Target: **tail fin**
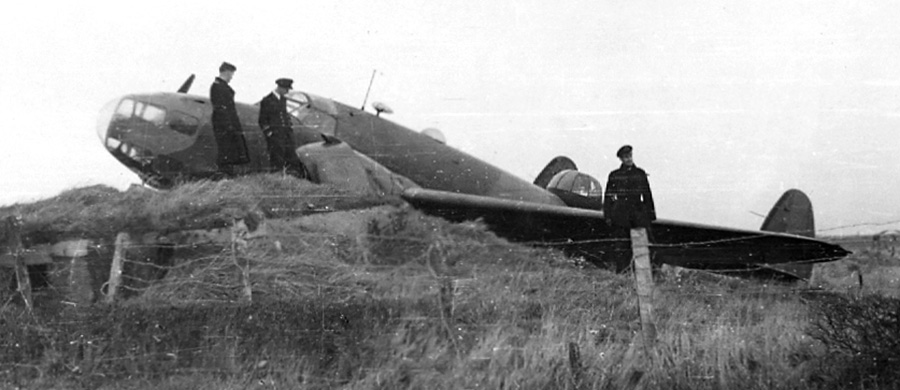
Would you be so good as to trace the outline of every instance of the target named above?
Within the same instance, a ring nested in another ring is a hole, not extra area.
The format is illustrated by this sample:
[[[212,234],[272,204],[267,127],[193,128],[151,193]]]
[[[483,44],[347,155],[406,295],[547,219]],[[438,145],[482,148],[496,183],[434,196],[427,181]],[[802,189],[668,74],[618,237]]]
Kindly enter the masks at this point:
[[[770,211],[764,221],[760,230],[765,231],[786,233],[809,237],[815,237],[815,228],[812,205],[808,197],[802,191],[795,189],[790,189],[783,194]],[[809,263],[784,263],[768,265],[769,269],[795,277],[808,280],[811,276],[813,264]]]
[[[810,200],[802,191],[795,189],[790,189],[783,194],[770,211],[762,225],[761,230],[766,231],[787,233],[809,237],[815,237],[815,227],[812,206]]]
[[[575,163],[567,157],[563,156],[558,156],[551,160],[532,183],[542,188],[546,188],[553,177],[558,173],[564,170],[577,170]]]

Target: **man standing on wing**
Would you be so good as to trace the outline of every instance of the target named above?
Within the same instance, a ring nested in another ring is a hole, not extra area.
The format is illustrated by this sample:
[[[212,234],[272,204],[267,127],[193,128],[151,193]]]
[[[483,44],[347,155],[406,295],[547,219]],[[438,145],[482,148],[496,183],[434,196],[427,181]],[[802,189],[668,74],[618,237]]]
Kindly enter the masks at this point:
[[[292,136],[292,118],[287,109],[286,95],[292,88],[293,79],[281,78],[276,81],[276,89],[264,97],[260,103],[260,110],[258,123],[266,138],[272,170],[281,170],[301,178],[306,178],[306,172],[295,151],[296,147]]]
[[[228,84],[231,80],[236,70],[235,66],[227,62],[223,62],[219,69],[219,75],[214,81],[210,88],[210,100],[213,107],[212,119],[213,131],[218,150],[217,159],[217,165],[220,173],[230,176],[235,174],[234,165],[245,164],[249,162],[249,155],[234,101],[235,92]]]

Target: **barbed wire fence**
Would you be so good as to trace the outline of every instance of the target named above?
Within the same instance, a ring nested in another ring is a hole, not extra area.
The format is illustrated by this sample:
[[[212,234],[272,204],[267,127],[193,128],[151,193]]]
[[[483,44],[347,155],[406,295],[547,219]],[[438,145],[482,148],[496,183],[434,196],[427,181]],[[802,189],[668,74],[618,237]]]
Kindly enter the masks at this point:
[[[122,278],[149,285],[160,281],[140,278],[136,276],[123,274],[123,268],[128,264],[157,269],[161,274],[210,259],[202,257],[182,262],[175,265],[161,265],[146,261],[137,261],[129,259],[125,256],[125,251],[147,249],[154,250],[163,249],[176,250],[182,248],[194,248],[197,244],[170,244],[166,243],[140,244],[132,243],[128,233],[120,233],[116,238],[109,280],[104,283],[104,297],[107,302],[115,301],[118,289],[123,288],[134,291],[141,291],[141,288],[123,284]],[[251,261],[240,256],[247,246],[247,231],[244,227],[231,229],[231,240],[227,242],[230,247],[232,263],[241,270],[241,281],[245,299],[252,300],[252,291],[249,280]],[[8,235],[8,249],[16,260],[16,287],[20,294],[27,296],[30,292],[29,279],[23,276],[28,274],[20,255],[23,250],[18,226],[13,222],[19,219],[12,217],[7,219],[7,230],[13,233]],[[699,247],[737,241],[751,240],[765,236],[763,235],[683,243],[673,245],[659,244],[649,244],[650,247],[675,247],[688,246]],[[625,241],[629,239],[599,238],[598,239],[571,241],[559,243],[523,243],[527,245],[561,248],[578,245]],[[411,242],[427,245],[435,244],[429,239],[378,235],[374,234],[359,234],[356,240],[391,240]],[[872,241],[872,237],[860,237],[857,242],[874,242],[873,248],[895,250],[890,244],[884,241]],[[333,236],[333,234],[304,232],[302,239],[325,239]],[[762,269],[762,267],[741,268],[716,270],[717,273],[743,272]],[[271,234],[267,236],[278,242],[286,238],[299,238],[294,235],[287,237],[278,237]],[[817,263],[823,259],[812,259],[801,263]],[[362,248],[363,261],[370,254]],[[103,244],[96,244],[95,249],[102,249]]]
[[[151,290],[164,291],[199,285],[214,292],[193,302],[254,303],[254,291],[260,293],[259,283],[254,283],[254,278],[285,271],[285,262],[266,257],[251,257],[247,252],[251,242],[266,237],[275,253],[282,252],[282,242],[289,240],[311,242],[334,239],[336,234],[305,232],[301,235],[272,232],[254,236],[241,221],[236,220],[228,230],[227,239],[206,243],[212,253],[183,260],[175,264],[160,264],[146,255],[132,256],[128,253],[172,251],[197,248],[198,244],[161,242],[150,243],[134,241],[128,233],[120,233],[112,244],[96,243],[92,249],[103,255],[111,253],[108,277],[97,292],[102,298],[70,299],[66,301],[90,302],[96,300],[113,305],[129,296],[138,296]],[[454,260],[449,253],[448,243],[434,238],[408,237],[368,232],[360,234],[353,241],[340,244],[356,245],[356,266],[367,272],[396,268],[397,264],[383,264],[373,261],[371,241],[414,243],[420,247],[419,254],[406,262],[422,264],[430,275],[438,317],[424,319],[438,323],[450,345],[457,343],[457,325],[453,321],[455,302],[478,277],[453,274]],[[34,301],[27,265],[24,260],[20,233],[21,219],[11,217],[6,220],[8,248],[14,259],[15,295],[5,301],[4,308],[18,295],[30,313],[33,309]],[[661,292],[647,273],[643,278],[644,282],[635,282],[641,323],[645,329],[654,329],[652,315],[645,317],[645,312],[651,312],[654,294],[724,296],[720,293],[700,291],[680,291],[670,286]],[[366,294],[366,288],[343,280],[321,280],[323,274],[310,265],[305,274],[294,269],[290,274],[310,283],[299,290],[321,296],[324,291],[342,291],[348,294]],[[93,358],[100,340],[79,339],[83,352],[78,358],[68,363],[71,371],[86,370],[118,358]],[[583,381],[583,365],[579,344],[570,341],[547,347],[567,349],[573,381]],[[727,293],[757,296],[770,295],[781,296],[802,290],[794,287],[778,289],[759,287]],[[619,242],[629,240],[606,238],[548,245],[554,247],[602,242]],[[178,356],[202,351],[205,346],[164,352]],[[174,367],[169,370],[176,373],[206,372],[211,369]],[[231,277],[210,280],[192,276],[220,272]],[[655,245],[636,239],[635,252],[645,251]],[[323,320],[323,327],[305,329],[304,332],[324,334],[335,331],[326,327]],[[502,246],[506,250],[530,251],[530,248],[514,249],[505,244],[479,243],[486,246]],[[192,277],[174,279],[165,277],[181,271],[188,272]],[[652,344],[655,331],[644,330],[643,336],[646,343]],[[130,359],[166,359],[156,354],[147,354]],[[569,289],[568,292],[599,293],[604,292],[595,288],[590,290]],[[15,368],[40,370],[32,365],[15,363]],[[687,243],[693,245],[708,245],[721,242],[721,240]],[[327,381],[334,379],[310,374],[306,377]],[[226,353],[223,358],[236,361],[240,356]],[[420,318],[397,318],[398,322],[424,320]],[[75,262],[71,260],[69,274],[76,274]],[[649,271],[649,266],[635,267],[635,276],[639,269]],[[125,272],[130,268],[141,272]],[[743,268],[730,271],[747,271]],[[812,259],[810,264],[822,259]]]
[[[146,279],[130,275],[123,275],[123,268],[128,264],[154,268],[162,273],[189,266],[209,259],[201,257],[171,265],[161,265],[146,261],[136,261],[125,257],[125,251],[146,249],[155,250],[161,249],[176,250],[182,248],[195,248],[196,244],[141,243],[137,244],[132,242],[128,233],[120,233],[115,240],[109,280],[104,285],[106,301],[114,301],[119,288],[124,288],[140,292],[140,288],[124,285],[121,279],[132,280],[148,285],[159,281]],[[231,259],[235,266],[241,269],[241,281],[246,299],[252,300],[252,291],[249,280],[251,261],[238,255],[247,248],[247,231],[246,227],[231,229],[231,240],[226,242],[230,247]],[[8,235],[8,249],[16,260],[16,264],[23,263],[21,253],[24,249],[15,222],[16,218],[7,218],[8,231],[14,233]],[[738,241],[751,240],[766,236],[761,235],[673,244],[649,244],[650,248],[673,247],[700,247]],[[606,238],[572,241],[557,243],[523,243],[527,245],[560,248],[578,245],[628,241],[628,239]],[[435,244],[430,239],[379,235],[375,234],[359,234],[356,240],[390,240],[412,242],[427,245]],[[334,234],[304,232],[302,238],[295,235],[279,237],[271,234],[267,236],[278,242],[286,238],[315,239],[333,238]],[[28,294],[30,278],[24,278],[22,265],[16,267],[17,288],[21,294]],[[886,241],[872,241],[871,237],[860,238],[857,242],[874,242],[873,249],[893,249],[890,244],[878,245]],[[764,269],[761,267],[740,268],[715,270],[718,273],[741,272]],[[813,259],[794,263],[817,263],[824,259]],[[363,261],[370,254],[362,248]],[[95,244],[94,249],[102,250],[103,244]],[[523,247],[524,252],[530,250]]]

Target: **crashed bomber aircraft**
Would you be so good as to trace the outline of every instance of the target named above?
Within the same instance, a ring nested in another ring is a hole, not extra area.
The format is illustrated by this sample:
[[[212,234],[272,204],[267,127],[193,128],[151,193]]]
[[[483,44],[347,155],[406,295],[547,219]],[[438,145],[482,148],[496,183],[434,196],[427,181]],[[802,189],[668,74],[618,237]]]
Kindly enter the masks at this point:
[[[379,116],[390,109],[375,103],[375,114],[301,91],[291,91],[287,96],[297,154],[310,172],[312,182],[337,183],[359,190],[398,195],[423,212],[455,221],[481,218],[496,234],[514,241],[561,248],[569,255],[581,256],[596,264],[608,263],[615,246],[602,211],[602,193],[599,181],[579,171],[571,160],[562,156],[551,161],[534,182],[528,182],[445,144],[441,134],[431,129],[418,133]],[[179,181],[215,177],[217,149],[211,123],[212,105],[207,97],[188,94],[193,74],[178,91],[126,95],[109,102],[100,112],[97,131],[104,146],[117,160],[138,174],[146,184],[159,188],[170,187]],[[740,270],[808,278],[813,263],[837,260],[849,254],[844,248],[812,238],[815,232],[811,203],[801,191],[789,189],[774,206],[759,231],[735,229],[661,219],[652,223],[654,242],[651,248],[653,261],[683,267],[713,270]],[[251,161],[238,169],[240,174],[271,172],[265,139],[257,124],[259,105],[236,103]]]

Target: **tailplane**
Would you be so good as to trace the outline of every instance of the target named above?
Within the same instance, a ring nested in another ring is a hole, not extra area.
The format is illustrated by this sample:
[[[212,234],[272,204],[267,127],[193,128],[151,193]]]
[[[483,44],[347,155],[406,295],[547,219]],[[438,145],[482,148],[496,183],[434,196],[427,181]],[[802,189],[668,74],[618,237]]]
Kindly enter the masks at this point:
[[[575,163],[567,157],[563,156],[558,156],[551,160],[539,174],[533,183],[541,188],[546,188],[553,177],[558,173],[564,170],[577,170]]]
[[[802,191],[795,189],[790,189],[783,194],[770,211],[764,221],[760,230],[765,231],[786,233],[809,237],[815,237],[815,228],[812,205],[808,197]],[[807,280],[811,277],[813,264],[809,263],[780,263],[765,266],[774,271],[798,278]]]

